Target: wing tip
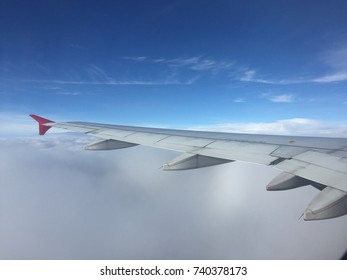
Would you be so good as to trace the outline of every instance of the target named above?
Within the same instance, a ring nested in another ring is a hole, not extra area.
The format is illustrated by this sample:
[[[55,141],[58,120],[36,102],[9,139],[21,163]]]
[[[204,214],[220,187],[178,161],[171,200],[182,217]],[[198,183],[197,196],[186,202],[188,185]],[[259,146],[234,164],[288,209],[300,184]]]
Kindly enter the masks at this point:
[[[28,115],[38,122],[39,126],[39,135],[43,135],[52,127],[45,124],[49,123],[53,123],[55,122],[48,119],[44,118],[34,114],[33,114]]]

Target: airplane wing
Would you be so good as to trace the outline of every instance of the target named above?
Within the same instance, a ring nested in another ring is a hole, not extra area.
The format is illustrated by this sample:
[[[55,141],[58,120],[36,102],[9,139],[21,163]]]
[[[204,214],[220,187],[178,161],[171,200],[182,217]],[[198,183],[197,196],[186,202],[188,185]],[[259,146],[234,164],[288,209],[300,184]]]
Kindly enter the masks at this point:
[[[305,220],[317,220],[333,218],[347,214],[347,139],[341,138],[331,138],[263,135],[195,131],[140,127],[104,124],[84,122],[56,122],[34,115],[29,115],[39,123],[39,134],[44,135],[49,128],[56,127],[102,138],[103,140],[86,145],[85,150],[105,150],[118,149],[141,145],[173,150],[181,152],[180,156],[163,165],[163,170],[184,170],[210,166],[230,162],[237,160],[270,166],[283,172],[273,179],[267,186],[268,191],[285,190],[310,185],[320,190],[319,194],[314,198],[305,211],[303,216]]]

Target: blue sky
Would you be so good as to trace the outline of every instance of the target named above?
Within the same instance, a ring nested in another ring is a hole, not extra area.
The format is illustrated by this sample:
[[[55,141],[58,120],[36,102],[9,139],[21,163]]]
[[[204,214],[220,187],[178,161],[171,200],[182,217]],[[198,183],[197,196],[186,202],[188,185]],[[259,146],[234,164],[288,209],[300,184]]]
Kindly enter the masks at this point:
[[[184,127],[216,125],[223,123],[271,123],[281,120],[295,119],[314,120],[333,123],[346,123],[347,95],[347,22],[346,18],[347,4],[342,1],[127,1],[4,1],[0,5],[0,113],[24,115],[34,113],[58,120],[84,120],[117,123]]]

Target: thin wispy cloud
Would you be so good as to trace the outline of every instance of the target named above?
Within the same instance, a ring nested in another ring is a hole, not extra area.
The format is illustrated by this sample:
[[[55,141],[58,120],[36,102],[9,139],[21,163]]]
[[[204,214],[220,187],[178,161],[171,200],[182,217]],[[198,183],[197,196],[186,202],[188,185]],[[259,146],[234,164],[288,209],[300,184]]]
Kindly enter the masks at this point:
[[[86,48],[81,45],[72,43],[70,43],[66,45],[68,46],[68,47],[76,49],[84,49]]]
[[[240,77],[240,81],[245,82],[258,83],[262,84],[277,85],[292,85],[297,84],[318,83],[331,83],[347,81],[347,72],[341,72],[329,74],[323,76],[315,77],[317,78],[297,79],[285,79],[279,80],[263,79],[259,78],[254,75],[250,75],[248,70],[248,72],[244,73],[244,75]]]
[[[243,103],[247,101],[243,98],[237,98],[232,101],[235,103]]]
[[[57,93],[58,95],[73,96],[78,96],[83,94],[81,92],[73,91],[58,91]]]
[[[319,56],[322,63],[337,71],[347,71],[347,45],[345,42],[328,50],[324,52]]]
[[[290,103],[294,102],[296,98],[294,94],[285,93],[279,94],[275,94],[270,91],[268,92],[264,92],[259,95],[260,98],[263,98],[271,102],[276,103]]]
[[[235,67],[235,63],[233,62],[218,61],[213,59],[205,58],[201,56],[184,57],[168,59],[169,58],[163,58],[151,59],[144,56],[140,56],[138,57],[124,57],[124,59],[131,60],[137,62],[143,62],[157,64],[165,65],[169,67],[176,68],[185,68],[190,70],[199,71],[210,71],[217,72],[227,70]]]
[[[107,71],[96,65],[92,64],[82,70],[80,73],[71,75],[70,79],[51,79],[33,80],[29,79],[21,80],[22,83],[38,83],[45,84],[40,88],[51,89],[61,89],[58,85],[94,85],[117,86],[153,86],[176,85],[191,85],[200,77],[196,76],[197,75],[187,78],[178,78],[173,75],[167,75],[166,77],[160,78],[138,79],[134,78],[130,79],[118,79],[113,77],[107,73]]]
[[[123,59],[130,60],[138,62],[142,62],[147,60],[147,57],[143,56],[132,57],[126,56],[127,57],[123,57]]]
[[[161,85],[180,84],[180,82],[176,80],[171,79],[157,80],[118,80],[114,78],[109,76],[106,71],[96,65],[92,64],[85,68],[85,70],[88,75],[88,79],[85,81],[70,81],[72,82],[66,81],[54,81],[60,83],[71,84],[102,85]]]
[[[292,85],[296,84],[317,83],[331,83],[347,81],[347,63],[344,62],[347,60],[346,52],[338,52],[340,59],[336,59],[337,54],[331,54],[334,58],[334,60],[329,60],[329,65],[328,63],[329,68],[333,68],[330,73],[312,78],[312,77],[285,79],[267,79],[261,78],[255,69],[248,69],[241,73],[241,74],[238,78],[240,81],[245,82],[265,84],[274,85]],[[343,62],[338,62],[342,60]]]
[[[187,67],[192,70],[199,71],[208,71],[208,70],[216,72],[231,69],[234,65],[234,63],[224,62],[222,62],[210,59],[199,57],[193,57],[191,58],[178,58],[169,60],[162,62],[171,66],[172,67]]]
[[[96,81],[74,80],[48,80],[36,81],[39,82],[67,85],[104,85],[117,86],[138,85],[148,86],[163,85],[189,85],[193,83],[195,79],[190,79],[186,81],[172,80],[166,79],[168,80],[117,80],[111,79],[113,80],[103,81]]]
[[[92,64],[84,70],[88,73],[88,74],[91,79],[91,80],[100,81],[112,81],[113,79],[108,76],[104,70],[97,66],[93,64]]]
[[[258,75],[256,70],[252,69],[248,69],[241,73],[237,78],[238,79],[242,82],[258,83],[262,84],[277,85],[287,85],[305,83],[310,82],[310,80],[298,79],[279,79],[281,80],[269,79],[259,78],[259,75]]]
[[[49,85],[47,86],[41,86],[41,89],[47,90],[51,90],[55,91],[63,89],[61,87],[55,86],[54,85],[50,86]]]
[[[70,79],[62,79],[42,80],[42,82],[57,84],[76,85],[109,85],[113,86],[140,85],[189,85],[193,84],[205,75],[209,74],[213,76],[226,77],[232,81],[239,81],[245,83],[255,83],[269,85],[289,85],[311,83],[333,83],[347,81],[347,65],[339,62],[343,56],[347,53],[347,51],[341,50],[331,54],[324,60],[327,65],[335,69],[330,73],[315,77],[306,77],[275,79],[265,77],[260,71],[248,66],[243,65],[234,61],[218,60],[202,56],[181,57],[171,58],[150,58],[146,56],[128,56],[122,57],[122,59],[139,63],[144,65],[149,64],[168,67],[167,77],[155,78],[150,77],[145,79],[132,77],[128,79],[124,78],[120,79],[111,75],[103,68],[95,64],[91,64],[79,71],[71,75]],[[156,73],[163,73],[159,69]],[[289,102],[287,101],[277,101],[280,102]],[[346,69],[342,68],[346,65]],[[146,72],[147,77],[149,72]]]
[[[277,103],[290,103],[294,101],[294,96],[289,94],[283,94],[281,95],[277,95],[269,98],[270,101]]]
[[[342,82],[347,81],[347,48],[345,43],[337,47],[334,47],[320,54],[319,58],[323,64],[329,68],[326,74],[312,79],[312,82],[319,83],[331,83]]]
[[[190,85],[197,80],[196,76],[186,79],[179,79],[173,75],[169,75],[163,78],[141,79],[124,79],[122,80],[111,77],[106,73],[106,71],[96,65],[93,64],[86,68],[86,72],[88,73],[89,77],[88,81],[77,81],[77,83],[96,85],[113,85],[117,86],[118,85],[122,86],[131,85],[155,86],[166,85]],[[139,61],[144,61],[147,57],[136,57],[135,60],[141,62]],[[68,81],[64,81],[65,83]]]
[[[330,74],[313,79],[312,82],[321,83],[331,83],[338,82],[347,81],[347,72],[337,72],[339,73]]]
[[[245,82],[253,82],[258,83],[271,84],[272,82],[268,80],[260,79],[256,77],[256,71],[252,69],[253,70],[247,70],[242,73],[241,77],[239,77],[240,81]]]

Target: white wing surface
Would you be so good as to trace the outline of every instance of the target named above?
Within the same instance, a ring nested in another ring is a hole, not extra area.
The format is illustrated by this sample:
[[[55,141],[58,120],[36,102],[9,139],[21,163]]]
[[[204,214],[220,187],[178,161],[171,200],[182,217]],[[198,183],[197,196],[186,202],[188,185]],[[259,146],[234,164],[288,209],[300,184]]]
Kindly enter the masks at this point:
[[[35,115],[31,115],[39,124],[40,135],[44,134],[50,127],[56,127],[99,137],[103,140],[87,145],[84,149],[93,150],[105,150],[125,148],[137,145],[143,145],[183,152],[180,156],[163,165],[163,170],[181,170],[199,168],[238,160],[270,166],[284,171],[267,185],[267,190],[284,190],[308,185],[312,185],[321,191],[310,203],[304,213],[304,220],[317,220],[338,217],[347,214],[347,139],[341,138],[331,138],[309,137],[264,135],[225,133],[179,130],[128,126],[113,125],[83,122],[54,122]]]

